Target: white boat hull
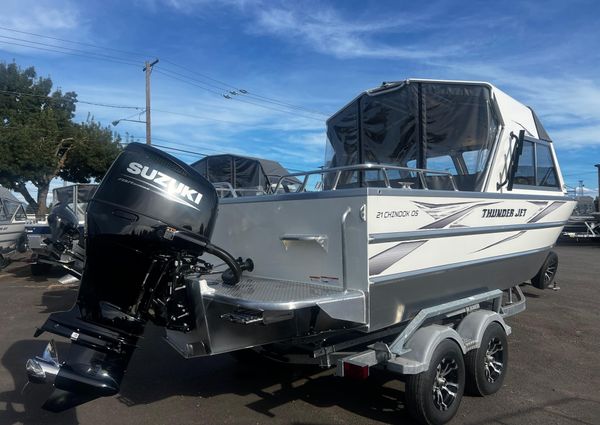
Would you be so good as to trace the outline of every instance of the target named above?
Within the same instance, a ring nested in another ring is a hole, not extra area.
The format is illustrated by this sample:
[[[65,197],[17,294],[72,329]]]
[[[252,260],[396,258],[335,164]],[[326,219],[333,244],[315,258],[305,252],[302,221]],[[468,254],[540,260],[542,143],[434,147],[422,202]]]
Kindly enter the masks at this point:
[[[537,273],[571,213],[575,202],[564,196],[509,195],[439,191],[392,190],[364,188],[315,194],[308,193],[258,197],[222,201],[213,237],[217,244],[243,257],[252,257],[256,267],[233,297],[226,297],[230,290],[213,282],[191,281],[199,292],[205,313],[196,331],[184,337],[168,331],[170,341],[183,352],[183,347],[202,346],[200,352],[188,351],[185,356],[222,352],[301,336],[307,321],[301,297],[282,294],[280,303],[271,302],[278,292],[311,286],[317,291],[326,288],[338,291],[338,300],[311,304],[319,309],[322,329],[344,326],[371,332],[408,321],[422,309],[447,301],[496,289],[507,289],[530,279]],[[264,311],[294,311],[298,320],[283,322],[280,326],[256,327],[249,334],[244,326],[222,320],[223,315],[235,312],[241,307]],[[267,287],[273,292],[267,296],[257,300],[257,292],[267,291]],[[342,223],[344,213],[350,209],[344,227]],[[203,341],[200,346],[189,341]]]

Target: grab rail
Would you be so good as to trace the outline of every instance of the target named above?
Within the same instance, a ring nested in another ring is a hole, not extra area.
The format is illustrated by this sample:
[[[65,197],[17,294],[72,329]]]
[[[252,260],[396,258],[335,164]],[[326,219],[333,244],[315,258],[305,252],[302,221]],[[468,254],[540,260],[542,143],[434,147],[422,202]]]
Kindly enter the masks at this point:
[[[220,198],[225,198],[228,194],[232,196],[230,197],[236,198],[240,196],[240,194],[249,193],[256,195],[270,194],[270,192],[260,187],[254,188],[235,188],[228,182],[215,182],[211,183],[217,192],[217,193]]]
[[[329,190],[336,190],[342,173],[351,171],[354,172],[358,171],[381,170],[383,173],[383,179],[386,188],[391,188],[390,179],[388,175],[388,170],[395,170],[412,172],[417,174],[423,189],[429,190],[427,183],[426,174],[434,174],[447,176],[451,183],[454,191],[458,191],[453,175],[449,172],[445,171],[434,170],[379,164],[365,163],[367,164],[360,164],[347,166],[335,167],[324,169],[288,174],[279,178],[276,186],[274,192],[277,193],[282,183],[286,178],[297,177],[303,177],[302,182],[295,191],[300,192],[304,191],[307,184],[309,176],[318,174],[322,175],[330,173],[335,173],[333,184]],[[406,190],[409,183],[405,182],[400,182]]]

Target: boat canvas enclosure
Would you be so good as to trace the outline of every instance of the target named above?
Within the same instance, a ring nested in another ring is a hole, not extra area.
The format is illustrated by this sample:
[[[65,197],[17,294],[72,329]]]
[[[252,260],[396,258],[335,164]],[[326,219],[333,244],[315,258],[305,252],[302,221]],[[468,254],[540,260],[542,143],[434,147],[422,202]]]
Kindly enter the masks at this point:
[[[328,120],[327,127],[327,167],[336,167],[367,163],[386,164],[423,169],[445,170],[454,175],[454,180],[459,190],[474,191],[481,190],[487,163],[498,135],[500,124],[488,85],[429,82],[388,83],[381,88],[365,92]],[[364,185],[371,186],[384,183],[380,172],[374,171],[363,173],[345,173],[337,187],[359,186]],[[414,188],[421,187],[422,183],[408,170],[394,172],[390,182],[393,188],[399,182],[411,182]],[[448,189],[450,184],[447,176],[437,176],[427,175],[429,189]],[[331,187],[331,175],[325,185]]]
[[[230,154],[224,154],[222,155],[210,155],[190,165],[195,169],[204,177],[212,183],[223,189],[220,185],[224,185],[233,193],[237,196],[250,196],[272,192],[272,185],[277,182],[280,178],[289,174],[289,171],[278,162],[270,160]],[[293,183],[297,183],[297,179],[293,179]]]
[[[27,220],[26,212],[21,202],[6,188],[0,186],[0,269],[8,264],[8,257],[18,251],[23,253],[26,249],[25,224]]]

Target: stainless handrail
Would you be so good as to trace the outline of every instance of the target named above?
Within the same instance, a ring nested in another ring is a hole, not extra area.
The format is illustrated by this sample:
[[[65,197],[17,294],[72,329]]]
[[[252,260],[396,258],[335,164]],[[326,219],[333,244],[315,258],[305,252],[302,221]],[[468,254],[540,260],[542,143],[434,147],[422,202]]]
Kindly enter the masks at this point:
[[[387,170],[397,170],[417,173],[423,189],[428,190],[426,174],[435,174],[448,176],[454,191],[458,191],[453,175],[446,171],[423,169],[382,164],[365,163],[367,164],[361,164],[329,168],[288,174],[279,178],[274,191],[276,194],[281,184],[284,179],[292,177],[303,177],[303,180],[296,192],[300,192],[304,190],[308,181],[309,176],[318,174],[322,175],[330,173],[335,173],[334,181],[330,190],[336,190],[341,176],[342,172],[355,171],[381,170],[384,175],[384,183],[386,188],[391,188],[390,181]]]
[[[223,197],[228,191],[232,196],[233,198],[237,197],[237,194],[231,183],[227,182],[212,182],[212,184],[215,189],[218,193],[219,197]]]

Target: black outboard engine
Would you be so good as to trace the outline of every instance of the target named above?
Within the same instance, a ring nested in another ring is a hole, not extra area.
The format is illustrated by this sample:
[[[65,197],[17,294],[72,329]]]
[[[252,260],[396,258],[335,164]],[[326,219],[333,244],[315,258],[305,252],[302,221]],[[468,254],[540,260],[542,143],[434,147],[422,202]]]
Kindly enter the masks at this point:
[[[51,314],[44,325],[36,332],[36,336],[47,331],[69,338],[72,343],[67,362],[59,363],[53,343],[49,344],[43,356],[28,360],[27,371],[31,382],[53,382],[56,389],[43,407],[49,410],[61,411],[98,397],[116,394],[126,367],[148,320],[171,329],[188,333],[195,325],[195,308],[187,302],[184,274],[210,272],[213,266],[199,258],[204,252],[217,256],[228,265],[229,270],[222,275],[224,283],[236,284],[243,270],[253,270],[252,260],[235,260],[230,254],[211,244],[210,240],[217,214],[218,198],[213,186],[191,167],[175,158],[147,145],[130,144],[112,165],[88,206],[86,226],[86,261],[76,304],[70,311]]]
[[[69,207],[67,202],[59,199],[58,203],[53,207],[48,217],[48,223],[51,233],[50,238],[44,241],[47,245],[51,247],[54,255],[60,258],[60,254],[71,246],[73,239],[78,239],[80,235],[78,229],[79,221],[77,215]]]

